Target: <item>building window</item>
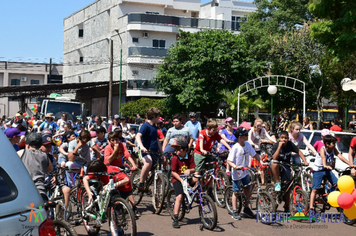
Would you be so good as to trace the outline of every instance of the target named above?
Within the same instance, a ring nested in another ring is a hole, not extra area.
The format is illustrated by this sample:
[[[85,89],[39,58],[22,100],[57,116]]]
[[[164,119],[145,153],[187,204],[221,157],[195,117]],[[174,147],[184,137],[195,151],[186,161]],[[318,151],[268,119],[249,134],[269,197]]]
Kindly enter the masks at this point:
[[[135,37],[133,37],[132,40],[133,43],[139,43],[139,38]]]
[[[81,63],[83,63],[84,59],[83,56],[80,56],[79,61]]]
[[[240,26],[239,22],[240,18],[239,16],[232,16],[232,20],[231,25],[232,30],[239,30]]]
[[[20,79],[11,79],[11,86],[19,86],[20,84]]]
[[[133,70],[132,73],[133,76],[137,76],[139,73],[139,71],[137,70]]]
[[[153,47],[158,48],[165,48],[165,40],[160,40],[154,39],[153,42]]]
[[[84,33],[83,29],[79,29],[78,37],[79,36],[81,38],[82,38]]]
[[[38,80],[31,80],[31,85],[39,85],[40,83],[40,81]]]

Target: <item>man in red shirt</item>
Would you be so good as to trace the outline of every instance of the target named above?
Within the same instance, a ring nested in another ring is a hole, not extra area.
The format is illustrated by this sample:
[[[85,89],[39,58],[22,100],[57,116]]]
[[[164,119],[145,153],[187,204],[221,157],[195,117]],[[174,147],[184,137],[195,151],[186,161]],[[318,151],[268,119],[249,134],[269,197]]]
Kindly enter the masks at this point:
[[[337,125],[335,120],[331,120],[331,124],[330,131],[332,131],[341,132],[342,130],[342,128],[341,127]]]
[[[132,169],[137,169],[136,165],[126,147],[123,143],[118,140],[120,140],[120,136],[118,132],[114,131],[115,132],[110,132],[108,135],[109,145],[106,146],[104,150],[104,164],[109,165],[117,166],[121,168],[124,168],[123,157],[124,157],[131,163]]]
[[[200,175],[200,172],[206,169],[211,169],[213,165],[209,165],[206,167],[205,163],[213,161],[212,155],[207,153],[211,151],[211,150],[215,142],[215,141],[220,142],[230,151],[231,149],[227,142],[221,138],[217,131],[217,126],[218,128],[217,122],[213,119],[210,118],[207,122],[207,128],[201,131],[199,136],[197,142],[194,152],[194,160],[196,167],[196,171],[195,175]]]
[[[246,117],[243,117],[242,120],[242,122],[239,127],[242,127],[246,129],[246,130],[250,130],[251,129],[251,125],[252,124],[248,123],[248,121]]]
[[[356,137],[352,138],[349,149],[349,153],[348,156],[349,162],[354,164],[355,166],[356,164]],[[356,177],[356,172],[355,168],[352,168],[351,171],[351,175],[354,177]]]

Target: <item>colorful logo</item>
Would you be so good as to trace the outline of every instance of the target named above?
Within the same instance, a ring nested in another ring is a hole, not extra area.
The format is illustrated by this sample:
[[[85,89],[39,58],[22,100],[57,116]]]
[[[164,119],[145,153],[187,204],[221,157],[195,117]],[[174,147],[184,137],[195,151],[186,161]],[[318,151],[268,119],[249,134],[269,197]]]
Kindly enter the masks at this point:
[[[34,208],[34,203],[30,203],[30,207],[26,206],[26,207],[31,209],[29,220],[29,222],[38,223],[42,223],[44,220],[41,212],[39,211],[36,213],[35,209],[36,210],[42,210],[42,205],[41,207],[40,205],[38,209]],[[19,219],[20,222],[23,222],[27,221],[27,216],[21,213],[20,216],[25,218],[23,219]]]

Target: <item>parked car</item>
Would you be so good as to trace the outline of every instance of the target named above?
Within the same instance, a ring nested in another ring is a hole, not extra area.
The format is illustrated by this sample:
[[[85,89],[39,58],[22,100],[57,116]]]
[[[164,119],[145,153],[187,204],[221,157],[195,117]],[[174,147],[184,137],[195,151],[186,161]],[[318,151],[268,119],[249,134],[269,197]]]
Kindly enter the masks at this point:
[[[342,154],[342,156],[348,160],[348,156],[349,148],[351,141],[353,137],[356,137],[356,133],[344,132],[336,132],[330,131],[331,135],[335,136],[337,140],[336,145],[337,150]],[[314,145],[317,140],[321,140],[321,130],[302,130],[301,132],[308,140],[311,144],[312,145]],[[344,170],[345,168],[349,166],[338,158],[336,158],[335,168],[339,169],[340,170]],[[303,143],[300,147],[300,148],[304,155],[305,155],[310,159],[315,158],[309,154],[309,151]]]
[[[48,221],[46,211],[41,206],[43,205],[43,201],[27,170],[3,132],[0,132],[0,143],[2,144],[2,148],[0,156],[0,223],[1,235],[42,235],[49,230],[51,226],[53,230],[53,222]]]

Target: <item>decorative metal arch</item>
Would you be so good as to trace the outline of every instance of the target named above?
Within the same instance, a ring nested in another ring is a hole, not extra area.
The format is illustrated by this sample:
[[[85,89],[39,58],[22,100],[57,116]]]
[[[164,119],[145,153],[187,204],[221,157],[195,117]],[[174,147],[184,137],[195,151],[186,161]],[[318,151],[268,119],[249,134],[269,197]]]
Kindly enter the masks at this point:
[[[307,116],[306,115],[306,101],[305,82],[295,78],[281,75],[268,75],[266,76],[258,77],[254,79],[250,80],[243,84],[239,86],[238,98],[237,111],[237,123],[239,123],[240,98],[240,95],[242,95],[253,90],[271,86],[272,85],[276,86],[277,87],[283,87],[288,88],[294,90],[303,94],[303,117]]]

